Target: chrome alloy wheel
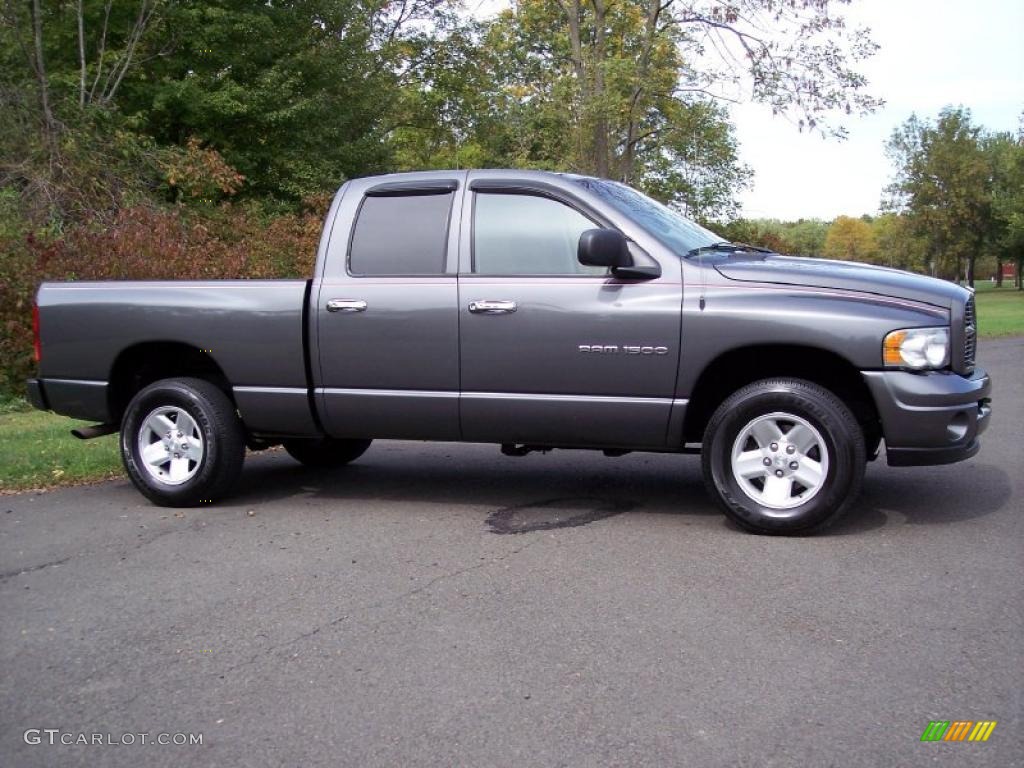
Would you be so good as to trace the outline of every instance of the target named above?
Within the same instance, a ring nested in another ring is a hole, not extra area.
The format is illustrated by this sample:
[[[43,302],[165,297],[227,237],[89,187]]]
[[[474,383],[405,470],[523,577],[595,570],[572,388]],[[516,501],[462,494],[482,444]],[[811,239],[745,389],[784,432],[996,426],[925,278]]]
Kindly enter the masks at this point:
[[[139,429],[137,441],[139,458],[147,473],[158,482],[167,485],[181,485],[193,477],[199,469],[204,455],[205,446],[199,426],[189,413],[177,406],[163,406],[155,409],[144,419]]]
[[[774,412],[754,418],[741,430],[733,444],[731,455],[731,468],[736,481],[744,494],[761,506],[777,510],[788,510],[804,504],[815,496],[825,484],[829,466],[828,450],[820,432],[806,420],[798,416],[782,412]]]

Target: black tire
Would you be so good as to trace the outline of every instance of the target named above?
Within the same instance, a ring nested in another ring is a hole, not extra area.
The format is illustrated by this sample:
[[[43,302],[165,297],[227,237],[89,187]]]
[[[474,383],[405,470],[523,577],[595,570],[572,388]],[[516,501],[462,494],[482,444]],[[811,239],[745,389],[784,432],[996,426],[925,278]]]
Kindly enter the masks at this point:
[[[848,407],[828,390],[805,380],[777,378],[750,383],[726,399],[713,414],[704,433],[702,464],[706,486],[726,515],[745,530],[763,534],[798,534],[818,530],[834,522],[852,505],[860,491],[866,464],[865,440],[862,430]],[[752,453],[754,462],[768,462],[762,479],[753,468],[744,479],[740,456],[734,472],[733,450]],[[814,443],[805,457],[794,444],[792,456],[787,435],[799,425],[803,431],[791,433],[808,435]],[[781,429],[781,442],[758,440],[756,425]],[[801,486],[797,473],[813,468],[815,477],[825,481]],[[770,481],[775,489],[788,489],[772,495],[774,500],[785,498],[778,505],[764,502]]]
[[[228,495],[239,477],[245,454],[245,438],[243,426],[230,399],[220,388],[201,378],[162,379],[144,388],[131,401],[122,419],[120,443],[122,460],[129,477],[140,492],[158,506],[185,507],[211,503]],[[140,443],[152,440],[150,447],[156,450],[175,450],[174,440],[156,434],[146,423],[154,414],[186,423],[182,412],[192,419],[190,433],[181,438],[186,441],[195,436],[186,456],[185,479],[172,478],[173,468],[170,463],[147,470]]]
[[[299,439],[285,440],[283,444],[286,451],[295,459],[304,465],[314,468],[328,469],[341,467],[357,459],[368,449],[373,440],[368,439],[338,439],[325,437],[316,439]]]

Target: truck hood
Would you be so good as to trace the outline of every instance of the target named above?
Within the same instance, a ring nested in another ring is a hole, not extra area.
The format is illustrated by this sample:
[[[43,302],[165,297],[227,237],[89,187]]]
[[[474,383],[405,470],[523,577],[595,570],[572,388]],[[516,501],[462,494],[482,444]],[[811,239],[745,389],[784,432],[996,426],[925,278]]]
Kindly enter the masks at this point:
[[[804,257],[791,257],[774,254],[747,254],[740,253],[721,260],[716,259],[715,269],[729,280],[847,290],[921,302],[948,309],[958,300],[965,301],[968,291],[947,281],[889,268],[856,263]]]

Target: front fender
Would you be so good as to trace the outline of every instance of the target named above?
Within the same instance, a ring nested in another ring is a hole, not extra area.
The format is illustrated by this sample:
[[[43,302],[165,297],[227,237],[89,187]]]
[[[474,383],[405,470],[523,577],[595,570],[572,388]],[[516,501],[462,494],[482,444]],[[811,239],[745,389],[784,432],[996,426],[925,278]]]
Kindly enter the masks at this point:
[[[882,341],[888,332],[901,328],[949,325],[949,311],[932,305],[841,290],[758,284],[728,284],[714,283],[704,286],[691,283],[684,290],[682,321],[682,351],[677,391],[682,398],[688,396],[702,372],[720,355],[747,347],[782,345],[818,349],[834,354],[860,371],[881,369]]]

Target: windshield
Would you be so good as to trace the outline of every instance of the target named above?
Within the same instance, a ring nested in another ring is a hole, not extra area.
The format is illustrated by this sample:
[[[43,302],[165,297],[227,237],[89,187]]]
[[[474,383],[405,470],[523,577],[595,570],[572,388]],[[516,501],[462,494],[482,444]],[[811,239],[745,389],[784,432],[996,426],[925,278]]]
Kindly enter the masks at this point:
[[[724,242],[723,238],[687,219],[664,205],[621,183],[605,180],[587,178],[575,180],[634,221],[682,257],[692,250]]]

